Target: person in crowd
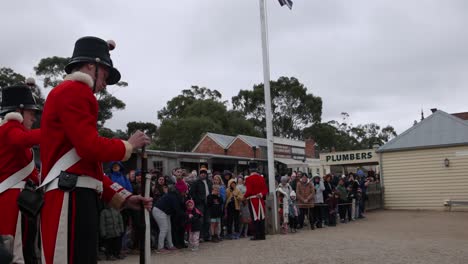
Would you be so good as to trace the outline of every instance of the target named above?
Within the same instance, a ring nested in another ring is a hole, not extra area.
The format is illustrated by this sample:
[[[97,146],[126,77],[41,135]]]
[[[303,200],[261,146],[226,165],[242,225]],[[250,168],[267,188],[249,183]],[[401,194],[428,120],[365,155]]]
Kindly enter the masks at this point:
[[[1,90],[2,95],[0,115],[3,119],[0,125],[0,215],[0,238],[4,236],[5,242],[17,246],[9,248],[12,250],[7,255],[13,255],[13,263],[31,263],[41,258],[35,254],[36,220],[36,216],[29,216],[20,211],[17,202],[18,197],[27,184],[36,186],[39,182],[39,173],[35,166],[32,147],[39,144],[41,135],[41,129],[32,129],[33,125],[36,120],[36,112],[39,108],[35,101],[31,89],[28,85],[23,84],[14,86],[5,87]]]
[[[367,190],[370,183],[369,178],[369,177],[362,176],[360,181],[359,183],[361,191],[361,200],[359,208],[359,214],[358,218],[365,218],[364,214],[365,212],[365,202],[368,198],[367,194]]]
[[[190,194],[195,203],[195,206],[199,209],[203,216],[202,229],[200,235],[202,240],[208,241],[210,238],[209,232],[210,226],[210,217],[207,208],[207,196],[211,194],[212,190],[212,182],[207,179],[208,173],[206,167],[201,167],[199,174],[199,179],[195,182],[190,190]]]
[[[290,228],[292,233],[296,233],[297,231],[297,223],[299,214],[299,210],[297,205],[296,196],[296,192],[292,191],[290,194],[289,205],[288,220],[289,224],[289,228]]]
[[[218,174],[217,174],[213,176],[213,185],[218,185],[219,187],[219,194],[223,202],[223,204],[226,199],[226,186],[225,186],[223,181],[220,175]]]
[[[298,228],[300,229],[304,227],[305,216],[307,216],[309,221],[310,227],[312,230],[315,229],[314,222],[314,215],[313,210],[315,202],[315,188],[312,183],[308,181],[307,175],[303,174],[300,181],[297,185],[297,192],[296,190],[297,198],[297,204],[300,210],[300,214],[298,220]]]
[[[240,174],[237,178],[237,183],[236,187],[239,191],[243,198],[242,199],[240,203],[240,237],[244,238],[247,237],[248,229],[249,225],[252,221],[247,202],[244,198],[244,195],[246,191],[246,188],[244,184],[244,177]]]
[[[353,173],[349,173],[348,180],[345,184],[347,188],[348,192],[348,201],[351,205],[347,207],[347,209],[348,217],[349,221],[353,221],[355,218],[353,207],[355,208],[359,206],[358,205],[356,201],[359,185],[357,181],[355,180],[355,176]]]
[[[131,184],[129,180],[126,176],[125,173],[125,169],[123,165],[120,161],[114,161],[110,163],[110,169],[109,178],[114,182],[118,183],[128,191],[133,193],[133,189]]]
[[[236,179],[230,179],[228,182],[228,187],[226,193],[226,197],[225,208],[227,216],[227,239],[240,239],[240,226],[239,222],[240,218],[240,206],[243,196],[237,188]],[[234,227],[234,234],[233,231],[233,225]]]
[[[237,178],[237,183],[236,187],[240,192],[243,196],[245,194],[246,190],[246,188],[244,182],[244,177],[241,175],[240,174]]]
[[[244,198],[241,203],[240,214],[240,237],[245,238],[248,236],[248,232],[249,226],[252,222],[252,217],[249,208],[248,201]]]
[[[338,185],[336,188],[337,193],[338,191],[339,197],[339,202],[338,206],[341,224],[346,222],[346,216],[349,205],[348,204],[348,191],[346,187],[345,186],[345,180],[346,179],[342,178],[338,181]]]
[[[128,178],[129,180],[132,185],[132,187],[135,182],[136,181],[135,170],[131,170],[128,174]]]
[[[288,176],[282,176],[280,180],[280,183],[277,188],[281,188],[287,197],[288,200],[290,198],[290,194],[293,189],[288,182]]]
[[[196,181],[198,176],[197,177],[197,173],[196,170],[194,170],[184,178],[185,182],[190,186],[188,187],[191,187],[195,181]]]
[[[322,228],[323,219],[324,213],[324,201],[323,192],[325,188],[323,181],[322,181],[320,176],[318,174],[316,175],[315,175],[312,181],[315,189],[315,196],[314,217],[314,223],[317,228]]]
[[[194,206],[194,201],[190,199],[186,201],[185,222],[186,220],[185,230],[188,234],[189,247],[191,251],[197,251],[199,247],[199,240],[200,232],[202,224],[202,213]]]
[[[121,242],[121,238],[124,232],[124,227],[123,220],[121,214],[117,210],[106,205],[100,214],[100,230],[101,236],[104,240],[106,259],[109,260],[123,259],[120,253],[122,244]]]
[[[153,187],[152,189],[153,197],[153,202],[155,202],[161,198],[166,192],[167,194],[167,185],[165,181],[165,177],[163,175],[159,175],[156,182]]]
[[[276,193],[277,191],[278,201],[278,211],[279,221],[281,229],[281,234],[286,234],[288,233],[289,213],[289,200],[290,200],[288,196],[282,188],[277,188]]]
[[[233,176],[232,172],[228,170],[224,170],[223,173],[223,183],[227,188],[228,186],[228,184],[229,180],[233,178]]]
[[[324,176],[324,185],[325,189],[323,192],[324,203],[327,203],[329,198],[331,198],[333,193],[334,187],[331,182],[332,178],[332,174],[328,174]],[[327,206],[325,206],[324,215],[325,226],[329,224],[329,216],[328,218],[329,212],[329,207]]]
[[[218,185],[219,187],[219,194],[221,198],[223,204],[225,203],[226,199],[226,188],[227,188],[224,184],[223,180],[221,176],[218,172],[216,172],[213,177],[213,185]],[[226,214],[223,205],[222,210],[221,224],[219,225],[218,226],[220,235],[219,238],[220,240],[224,239],[225,232],[226,226]]]
[[[334,191],[334,192],[331,193],[331,195],[327,201],[328,207],[328,220],[329,226],[336,226],[337,211],[336,213],[336,211],[339,199],[339,193],[338,193]]]
[[[297,191],[297,185],[298,181],[302,178],[302,172],[298,171],[297,173],[293,173],[291,176],[289,183],[290,187],[291,185],[292,190]]]
[[[172,235],[173,243],[175,247],[179,249],[186,248],[187,246],[184,239],[184,233],[185,235],[184,228],[185,222],[184,218],[178,217],[172,217],[171,219]],[[179,205],[180,208],[185,208],[185,203],[188,199],[188,186],[183,180],[183,171],[179,169],[176,172],[176,182],[175,186]]]
[[[220,231],[219,227],[221,224],[221,219],[223,215],[223,204],[222,200],[220,196],[220,185],[213,185],[212,192],[207,198],[207,203],[208,213],[210,216],[210,234],[212,238],[211,241],[214,242],[220,242]]]
[[[180,206],[180,199],[177,191],[174,186],[170,186],[167,193],[162,196],[158,201],[154,203],[152,214],[158,225],[160,231],[159,233],[158,242],[157,253],[166,253],[172,250],[176,250],[172,240],[171,225],[171,218],[184,218],[185,215],[183,207]],[[164,249],[165,242],[167,242],[168,249]]]
[[[253,234],[254,235],[250,240],[265,240],[265,203],[264,199],[268,193],[268,189],[264,178],[258,172],[258,167],[257,163],[251,162],[249,165],[250,175],[246,178],[245,182],[246,188],[245,198],[250,201],[250,208],[252,219],[254,223]]]

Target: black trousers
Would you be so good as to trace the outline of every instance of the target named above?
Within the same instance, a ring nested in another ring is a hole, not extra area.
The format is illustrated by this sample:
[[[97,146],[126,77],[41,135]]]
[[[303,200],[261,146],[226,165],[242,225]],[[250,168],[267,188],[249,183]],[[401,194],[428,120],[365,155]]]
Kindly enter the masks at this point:
[[[239,229],[240,227],[239,225],[240,211],[235,209],[235,207],[228,206],[227,210],[227,234],[232,234],[233,225],[234,223],[234,232],[239,233]]]
[[[290,228],[292,229],[296,229],[297,227],[298,217],[294,217],[288,216],[289,223],[288,223]]]
[[[105,240],[106,256],[116,256],[120,255],[121,247],[121,237],[119,236],[120,237],[109,238],[105,239]]]
[[[68,232],[68,256],[73,259],[73,264],[84,263],[97,263],[98,231],[99,225],[98,196],[95,190],[83,188],[76,188],[75,191],[71,192],[69,197]]]
[[[184,239],[185,232],[183,218],[171,217],[171,226],[172,240],[175,247],[179,249],[184,248],[185,248],[185,244]]]
[[[254,239],[265,239],[265,220],[263,219],[261,220],[259,220],[253,221],[254,230],[253,231]],[[250,212],[252,216],[254,215],[252,206],[249,206]]]
[[[338,203],[338,207],[340,218],[341,220],[345,220],[346,219],[346,215],[348,210],[348,205],[346,205],[347,201],[345,200],[340,200],[339,205]]]
[[[305,218],[306,214],[309,220],[310,225],[312,226],[314,222],[314,213],[313,213],[314,208],[300,208],[300,213],[298,219],[298,225],[301,229],[304,225]]]
[[[205,240],[209,240],[210,236],[210,231],[209,233],[210,227],[210,216],[208,212],[206,204],[202,203],[198,204],[196,204],[196,206],[200,211],[203,215],[202,224],[202,228],[200,234],[200,238],[204,239]]]
[[[336,213],[329,213],[328,221],[328,225],[331,226],[336,226]]]
[[[316,204],[314,208],[313,207],[314,215],[314,223],[317,227],[321,227],[322,226],[323,214],[322,215],[324,206],[320,206],[323,204]]]

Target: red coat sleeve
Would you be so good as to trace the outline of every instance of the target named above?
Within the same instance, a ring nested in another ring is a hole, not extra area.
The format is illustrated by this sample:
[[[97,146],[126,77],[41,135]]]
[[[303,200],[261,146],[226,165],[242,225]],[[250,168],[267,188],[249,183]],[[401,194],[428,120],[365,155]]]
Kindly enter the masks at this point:
[[[125,160],[131,155],[132,149],[131,145],[127,142],[117,139],[110,139],[99,136],[96,128],[98,107],[97,102],[91,90],[84,85],[75,85],[68,87],[62,91],[64,93],[61,97],[60,107],[61,111],[59,117],[66,135],[76,149],[78,155],[84,159],[92,160],[100,162],[104,162],[116,160]]]
[[[10,144],[17,146],[21,148],[30,148],[35,145],[38,145],[40,141],[40,129],[36,129],[30,130],[29,131],[18,126],[18,127],[15,126],[10,129],[6,135],[10,142]],[[9,121],[12,122],[16,122],[14,121]]]

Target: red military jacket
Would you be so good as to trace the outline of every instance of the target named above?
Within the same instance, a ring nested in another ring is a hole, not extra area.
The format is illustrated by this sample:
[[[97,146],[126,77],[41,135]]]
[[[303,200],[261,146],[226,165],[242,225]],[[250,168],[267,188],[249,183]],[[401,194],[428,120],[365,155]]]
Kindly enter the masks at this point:
[[[33,158],[31,147],[38,144],[40,139],[40,129],[29,130],[24,127],[22,123],[23,118],[19,113],[13,112],[6,115],[4,120],[0,126],[0,183],[29,164]],[[9,189],[0,194],[0,210],[1,214],[0,221],[0,235],[15,235],[16,228],[19,210],[16,201],[21,189]],[[37,185],[38,181],[38,172],[36,169],[25,179],[32,179]]]
[[[80,72],[76,72],[67,76],[65,80],[49,93],[42,115],[41,126],[42,133],[41,142],[42,175],[45,177],[58,159],[71,149],[75,148],[81,160],[67,170],[71,173],[90,176],[103,182],[103,188],[102,199],[113,207],[120,208],[130,195],[123,187],[111,181],[108,177],[104,177],[102,163],[117,160],[127,160],[132,152],[132,147],[128,142],[118,139],[110,139],[99,136],[97,128],[98,108],[98,103],[92,89],[93,81],[89,75]]]
[[[261,220],[265,218],[265,203],[264,198],[267,195],[268,191],[265,180],[260,174],[255,172],[248,176],[245,181],[246,191],[244,195],[244,199],[249,199],[253,210],[253,220]],[[256,195],[261,194],[263,198],[257,198]]]

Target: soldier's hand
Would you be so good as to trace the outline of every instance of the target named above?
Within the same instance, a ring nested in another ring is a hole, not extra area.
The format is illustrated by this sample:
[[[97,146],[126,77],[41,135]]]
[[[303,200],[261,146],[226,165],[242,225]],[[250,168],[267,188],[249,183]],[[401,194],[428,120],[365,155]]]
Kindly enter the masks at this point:
[[[150,211],[152,207],[152,203],[153,199],[151,198],[146,198],[139,195],[131,195],[125,202],[124,207],[127,208],[135,210],[141,210],[141,207],[143,203],[144,208]]]
[[[128,141],[132,146],[135,149],[137,149],[149,144],[150,142],[150,138],[141,131],[139,130],[138,130],[133,134],[132,134],[128,140]]]

